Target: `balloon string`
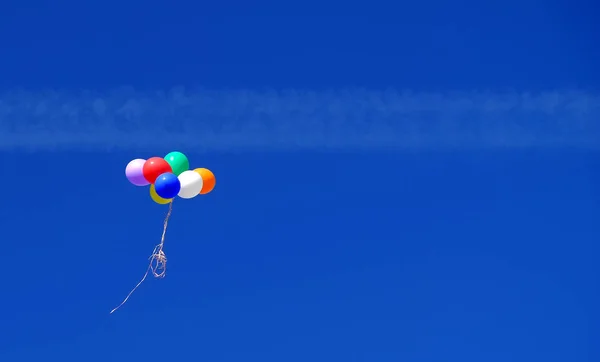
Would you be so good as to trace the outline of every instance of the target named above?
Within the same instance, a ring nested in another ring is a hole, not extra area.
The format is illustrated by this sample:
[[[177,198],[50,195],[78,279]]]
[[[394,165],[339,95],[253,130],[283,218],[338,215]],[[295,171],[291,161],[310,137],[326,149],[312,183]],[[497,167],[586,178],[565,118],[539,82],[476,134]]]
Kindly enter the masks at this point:
[[[173,200],[171,200],[169,204],[169,208],[166,216],[164,220],[164,224],[163,231],[160,243],[156,245],[151,256],[149,258],[150,262],[146,271],[144,275],[137,285],[132,289],[124,300],[115,308],[109,313],[111,314],[114,312],[127,302],[129,298],[138,287],[144,282],[151,270],[155,278],[163,278],[166,273],[166,265],[167,259],[165,254],[163,250],[166,231],[167,230],[168,222],[172,212],[172,206]]]

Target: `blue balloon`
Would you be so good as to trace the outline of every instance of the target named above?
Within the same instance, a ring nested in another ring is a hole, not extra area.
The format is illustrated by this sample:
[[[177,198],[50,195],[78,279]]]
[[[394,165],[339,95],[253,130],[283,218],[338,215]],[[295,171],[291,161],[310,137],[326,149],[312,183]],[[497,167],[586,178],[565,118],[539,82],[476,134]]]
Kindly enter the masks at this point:
[[[169,172],[161,174],[156,180],[154,184],[155,190],[157,195],[165,199],[171,199],[178,195],[181,188],[180,182],[178,178],[175,174]]]

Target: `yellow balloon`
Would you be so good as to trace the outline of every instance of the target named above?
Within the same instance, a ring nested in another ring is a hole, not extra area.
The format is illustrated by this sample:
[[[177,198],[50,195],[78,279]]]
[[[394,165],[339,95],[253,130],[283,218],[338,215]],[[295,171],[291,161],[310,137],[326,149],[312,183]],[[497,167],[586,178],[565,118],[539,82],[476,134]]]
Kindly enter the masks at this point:
[[[166,204],[170,203],[172,199],[165,199],[161,197],[156,193],[154,184],[153,183],[150,187],[150,196],[154,202],[158,203],[159,204]]]

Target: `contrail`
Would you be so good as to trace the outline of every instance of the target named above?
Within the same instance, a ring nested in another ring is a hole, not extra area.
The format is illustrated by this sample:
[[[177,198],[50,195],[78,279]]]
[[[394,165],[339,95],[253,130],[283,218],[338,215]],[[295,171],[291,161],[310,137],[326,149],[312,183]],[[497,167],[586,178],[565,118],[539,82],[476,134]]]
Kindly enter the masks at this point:
[[[326,91],[296,90],[188,90],[178,88],[167,91],[137,91],[131,88],[123,88],[108,92],[16,91],[0,93],[0,150],[33,150],[80,149],[88,150],[121,149],[191,148],[210,151],[261,150],[320,150],[490,148],[547,148],[570,147],[586,149],[600,149],[600,94],[575,91],[557,91],[537,93],[517,92],[496,93],[490,92],[417,92],[394,90],[343,89]]]

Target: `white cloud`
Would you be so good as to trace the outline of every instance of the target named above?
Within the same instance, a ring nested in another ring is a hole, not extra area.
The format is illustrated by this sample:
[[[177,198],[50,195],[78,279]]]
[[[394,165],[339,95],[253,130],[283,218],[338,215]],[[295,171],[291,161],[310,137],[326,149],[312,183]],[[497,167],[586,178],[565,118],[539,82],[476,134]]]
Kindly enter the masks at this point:
[[[82,92],[78,93],[57,91],[39,92],[16,91],[0,94],[0,149],[28,149],[32,150],[72,148],[96,150],[105,149],[161,149],[182,148],[200,150],[224,150],[363,149],[506,148],[529,147],[552,147],[600,148],[600,95],[583,92],[509,93],[464,92],[460,93],[421,93],[390,90],[380,91],[353,89],[325,91],[286,90],[278,91],[229,90],[223,91],[173,89],[168,92],[143,92],[123,88],[107,93]]]

